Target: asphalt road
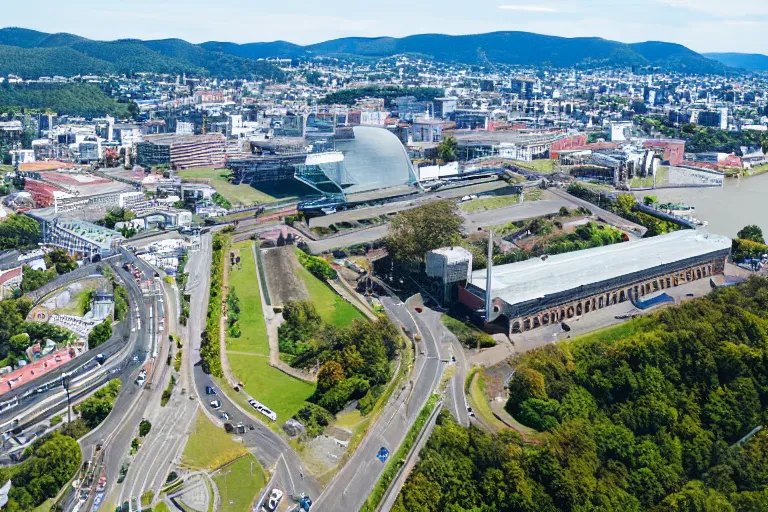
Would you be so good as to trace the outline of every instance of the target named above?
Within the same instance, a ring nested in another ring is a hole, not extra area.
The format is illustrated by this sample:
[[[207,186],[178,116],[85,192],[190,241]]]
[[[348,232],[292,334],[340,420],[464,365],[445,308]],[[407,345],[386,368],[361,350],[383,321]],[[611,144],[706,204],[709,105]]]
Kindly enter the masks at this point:
[[[121,485],[117,503],[122,503],[133,498],[140,500],[142,493],[151,490],[157,497],[174,464],[179,462],[199,403],[188,392],[187,366],[183,365],[169,402],[163,408],[160,404],[161,397],[171,378],[172,370],[165,362],[171,346],[168,340],[168,333],[181,334],[183,340],[187,335],[179,330],[177,301],[174,286],[163,283],[162,287],[163,291],[163,304],[167,305],[166,312],[166,331],[158,334],[159,347],[158,368],[161,373],[157,376],[148,400],[148,405],[142,415],[151,421],[152,427],[132,461],[125,480]]]
[[[439,341],[419,316],[404,304],[389,298],[381,298],[388,315],[392,320],[401,324],[413,333],[421,333],[422,341],[418,342],[417,356],[412,381],[406,384],[405,388],[394,394],[375,425],[349,460],[336,476],[313,506],[313,510],[341,512],[346,511],[357,512],[365,501],[386,467],[376,456],[382,446],[387,448],[394,455],[427,399],[438,384],[446,364],[442,356],[442,349]]]
[[[557,213],[562,205],[573,208],[575,204],[564,199],[556,200],[544,200],[524,203],[502,208],[470,214],[462,214],[465,219],[464,227],[467,232],[472,232],[481,227],[503,224],[510,222]],[[389,223],[370,228],[351,232],[317,241],[306,241],[312,254],[317,254],[364,243],[369,243],[385,237],[389,230]]]
[[[211,236],[207,234],[201,237],[201,251],[191,254],[186,267],[189,271],[187,289],[191,296],[188,345],[191,368],[193,368],[194,390],[208,414],[223,428],[223,422],[219,419],[221,412],[227,412],[233,424],[243,423],[249,427],[244,434],[238,434],[244,444],[256,457],[263,466],[275,473],[275,481],[288,493],[298,497],[303,493],[313,498],[317,495],[319,487],[309,475],[305,475],[300,458],[282,437],[262,423],[257,413],[243,410],[226,395],[202,369],[200,362],[200,334],[203,330],[206,316],[210,282]],[[222,404],[220,409],[214,411],[209,404],[214,397],[206,394],[206,386],[211,386],[218,390],[216,397]]]

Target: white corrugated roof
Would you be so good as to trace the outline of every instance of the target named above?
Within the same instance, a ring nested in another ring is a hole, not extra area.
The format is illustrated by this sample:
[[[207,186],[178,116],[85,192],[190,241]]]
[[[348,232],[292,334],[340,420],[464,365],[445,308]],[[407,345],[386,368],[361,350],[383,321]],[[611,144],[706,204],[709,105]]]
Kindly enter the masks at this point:
[[[547,257],[544,261],[540,258],[493,267],[492,296],[503,300],[512,305],[543,297],[555,293],[651,269],[655,267],[721,250],[730,249],[732,241],[727,237],[694,230],[681,230],[671,234]],[[484,290],[486,286],[486,269],[472,272],[472,284]]]

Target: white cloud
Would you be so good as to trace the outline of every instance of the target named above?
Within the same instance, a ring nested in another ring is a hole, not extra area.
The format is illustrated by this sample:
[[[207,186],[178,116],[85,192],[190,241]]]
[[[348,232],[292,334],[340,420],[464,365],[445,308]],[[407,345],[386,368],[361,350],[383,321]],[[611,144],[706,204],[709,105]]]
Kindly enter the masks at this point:
[[[561,12],[557,8],[543,6],[533,5],[512,5],[500,5],[499,9],[518,11],[528,12],[535,13],[552,13]]]
[[[656,0],[661,4],[669,7],[682,8],[708,14],[715,17],[728,18],[768,14],[768,3],[763,0],[740,0],[736,1],[714,0]]]

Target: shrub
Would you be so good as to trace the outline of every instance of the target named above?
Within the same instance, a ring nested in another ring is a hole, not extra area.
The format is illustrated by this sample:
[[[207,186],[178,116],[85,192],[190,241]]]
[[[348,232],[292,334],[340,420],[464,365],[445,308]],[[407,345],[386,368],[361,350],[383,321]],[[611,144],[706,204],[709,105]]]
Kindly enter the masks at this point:
[[[297,250],[297,253],[299,261],[306,269],[316,277],[324,281],[336,279],[337,275],[336,271],[332,268],[328,262],[323,259],[307,254],[301,250]]]

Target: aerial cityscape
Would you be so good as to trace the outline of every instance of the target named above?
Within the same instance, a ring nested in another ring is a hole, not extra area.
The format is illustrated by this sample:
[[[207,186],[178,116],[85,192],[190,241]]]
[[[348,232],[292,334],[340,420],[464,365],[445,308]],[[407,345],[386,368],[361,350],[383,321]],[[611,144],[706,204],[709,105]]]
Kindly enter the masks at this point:
[[[750,0],[727,9],[716,2],[659,1],[621,6],[599,0],[475,6],[469,4],[362,6],[338,0],[321,5],[267,6],[262,14],[229,0],[216,8],[200,3],[50,6],[35,1],[8,6],[0,43],[0,510],[46,512],[331,512],[768,511],[768,185],[768,55],[763,55],[768,7]]]

